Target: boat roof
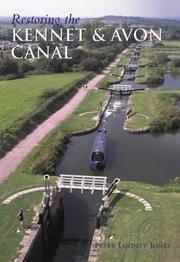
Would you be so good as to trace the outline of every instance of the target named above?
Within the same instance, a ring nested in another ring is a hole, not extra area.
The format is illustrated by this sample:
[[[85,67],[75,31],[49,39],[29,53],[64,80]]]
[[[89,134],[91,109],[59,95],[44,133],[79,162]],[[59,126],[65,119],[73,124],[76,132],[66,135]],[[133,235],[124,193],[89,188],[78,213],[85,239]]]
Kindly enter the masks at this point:
[[[98,130],[98,131],[95,138],[93,143],[92,152],[104,152],[105,150],[106,143],[107,137],[107,131],[104,129],[100,130]]]

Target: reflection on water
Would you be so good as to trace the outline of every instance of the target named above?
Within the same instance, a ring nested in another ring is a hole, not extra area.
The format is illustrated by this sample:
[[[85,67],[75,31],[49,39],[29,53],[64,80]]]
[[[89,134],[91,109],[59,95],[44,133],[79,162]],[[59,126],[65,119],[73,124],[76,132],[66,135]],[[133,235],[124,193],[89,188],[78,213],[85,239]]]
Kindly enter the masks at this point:
[[[168,89],[173,89],[180,88],[180,76],[174,76],[170,74],[165,74],[164,77],[164,82],[162,86],[160,87]]]

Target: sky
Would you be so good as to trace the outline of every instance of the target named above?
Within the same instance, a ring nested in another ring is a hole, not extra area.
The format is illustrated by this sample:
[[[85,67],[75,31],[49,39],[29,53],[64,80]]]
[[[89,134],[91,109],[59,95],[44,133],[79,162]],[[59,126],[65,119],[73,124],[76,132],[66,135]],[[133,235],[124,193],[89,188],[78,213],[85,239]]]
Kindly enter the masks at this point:
[[[64,17],[72,13],[74,17],[97,17],[107,15],[139,16],[150,17],[180,17],[180,0],[87,0],[28,0],[30,1],[22,0],[5,0],[1,6],[0,11],[0,16],[11,16],[15,13],[19,14],[22,16],[44,16],[47,14],[50,16]]]

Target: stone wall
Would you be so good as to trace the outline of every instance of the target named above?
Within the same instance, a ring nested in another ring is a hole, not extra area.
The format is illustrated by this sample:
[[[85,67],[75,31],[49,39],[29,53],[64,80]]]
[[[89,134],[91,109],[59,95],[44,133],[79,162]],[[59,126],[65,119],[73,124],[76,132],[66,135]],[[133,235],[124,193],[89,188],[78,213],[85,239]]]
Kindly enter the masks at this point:
[[[39,226],[35,227],[34,232],[32,229],[31,235],[32,233],[31,240],[25,250],[24,254],[21,255],[17,261],[19,262],[23,261],[24,262],[44,262],[48,260],[48,257],[50,257],[56,247],[56,244],[61,237],[63,233],[64,223],[64,210],[63,197],[62,193],[57,191],[53,193],[53,195],[49,197],[46,197],[44,206],[40,212],[39,216],[38,221]]]

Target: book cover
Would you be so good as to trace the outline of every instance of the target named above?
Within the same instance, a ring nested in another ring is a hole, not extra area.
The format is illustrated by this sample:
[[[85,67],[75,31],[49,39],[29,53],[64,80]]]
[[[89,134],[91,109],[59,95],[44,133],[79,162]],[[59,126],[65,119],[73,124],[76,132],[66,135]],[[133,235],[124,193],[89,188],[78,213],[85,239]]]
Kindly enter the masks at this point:
[[[0,16],[0,262],[20,261],[35,262],[137,262],[180,262],[180,175],[180,132],[180,5],[179,1],[128,0],[96,1],[86,2],[81,0],[73,1],[36,1],[8,0],[1,5]]]

